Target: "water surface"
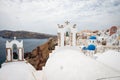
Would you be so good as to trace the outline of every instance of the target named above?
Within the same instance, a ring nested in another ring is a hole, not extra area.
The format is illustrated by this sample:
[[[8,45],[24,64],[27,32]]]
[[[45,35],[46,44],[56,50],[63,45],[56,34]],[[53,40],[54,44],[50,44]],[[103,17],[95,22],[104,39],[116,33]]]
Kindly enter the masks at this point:
[[[46,42],[47,42],[48,39],[16,39],[20,41],[23,40],[24,53],[25,52],[30,52],[35,48],[40,45]],[[0,65],[5,61],[6,55],[6,50],[5,45],[7,40],[11,41],[13,39],[8,39],[0,37]]]

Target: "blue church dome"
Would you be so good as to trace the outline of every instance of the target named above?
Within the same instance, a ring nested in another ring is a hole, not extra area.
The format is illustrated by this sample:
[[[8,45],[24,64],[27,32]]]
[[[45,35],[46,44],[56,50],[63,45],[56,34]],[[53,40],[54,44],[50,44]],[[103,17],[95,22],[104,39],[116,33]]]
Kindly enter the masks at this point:
[[[88,45],[87,49],[90,50],[95,50],[96,48],[96,46],[92,44],[90,45]]]
[[[87,50],[87,47],[83,47],[82,50]]]
[[[90,36],[89,39],[96,39],[96,36]]]

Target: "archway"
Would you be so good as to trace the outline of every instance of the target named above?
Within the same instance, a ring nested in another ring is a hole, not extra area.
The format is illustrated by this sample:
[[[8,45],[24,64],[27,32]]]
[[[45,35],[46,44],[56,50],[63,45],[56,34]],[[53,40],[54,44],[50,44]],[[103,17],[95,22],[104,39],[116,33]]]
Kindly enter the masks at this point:
[[[68,27],[67,27],[65,32],[64,35],[64,39],[65,37],[64,41],[64,45],[71,45],[71,41],[70,43],[71,39],[71,29]]]
[[[12,49],[13,47],[13,59],[18,59],[18,49],[16,44],[13,44]]]

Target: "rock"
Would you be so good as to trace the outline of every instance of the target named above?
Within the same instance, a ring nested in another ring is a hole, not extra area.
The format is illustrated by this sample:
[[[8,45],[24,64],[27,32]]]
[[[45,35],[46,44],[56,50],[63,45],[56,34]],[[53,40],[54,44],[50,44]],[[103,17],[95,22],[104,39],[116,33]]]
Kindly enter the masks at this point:
[[[56,45],[57,45],[57,38],[51,38],[47,41],[49,42],[46,42],[46,43],[35,48],[31,53],[29,52],[30,53],[25,53],[25,59],[37,69],[35,70],[42,70],[42,68],[45,64],[49,56],[49,53],[53,52],[51,51],[54,50]]]

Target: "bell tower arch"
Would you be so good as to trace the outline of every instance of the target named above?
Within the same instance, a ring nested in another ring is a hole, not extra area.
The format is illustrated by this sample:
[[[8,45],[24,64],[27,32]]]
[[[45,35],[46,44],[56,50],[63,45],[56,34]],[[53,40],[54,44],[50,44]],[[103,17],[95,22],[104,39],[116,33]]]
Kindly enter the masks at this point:
[[[76,24],[72,25],[71,26],[70,22],[66,21],[64,25],[62,25],[58,24],[58,46],[68,46],[66,45],[72,46],[76,46],[76,35],[77,33]]]
[[[24,59],[24,51],[23,44],[23,40],[21,41],[16,40],[16,37],[14,37],[14,40],[10,41],[6,41],[6,60],[7,62],[11,62],[14,61],[13,56],[14,49],[14,45],[17,45],[15,47],[17,48],[15,49],[18,54],[18,61],[23,61]]]

